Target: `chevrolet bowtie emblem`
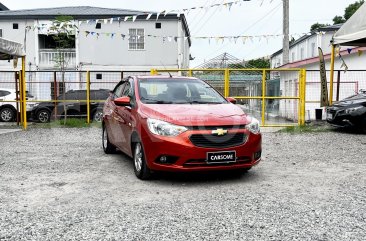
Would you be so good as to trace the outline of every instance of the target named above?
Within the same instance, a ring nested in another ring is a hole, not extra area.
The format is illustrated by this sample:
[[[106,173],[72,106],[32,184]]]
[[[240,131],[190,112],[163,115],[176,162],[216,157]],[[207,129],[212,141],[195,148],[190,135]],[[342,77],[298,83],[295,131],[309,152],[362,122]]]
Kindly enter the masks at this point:
[[[228,133],[228,131],[220,128],[221,129],[213,130],[212,133],[213,135],[217,135],[220,136],[224,135]]]

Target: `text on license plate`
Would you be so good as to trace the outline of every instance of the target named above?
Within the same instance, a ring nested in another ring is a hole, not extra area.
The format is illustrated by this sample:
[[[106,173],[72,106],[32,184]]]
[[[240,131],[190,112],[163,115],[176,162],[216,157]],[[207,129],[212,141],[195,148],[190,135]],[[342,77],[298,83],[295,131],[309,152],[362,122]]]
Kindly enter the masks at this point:
[[[236,160],[236,152],[234,151],[226,151],[224,152],[208,152],[207,155],[207,163],[218,163],[235,162]]]

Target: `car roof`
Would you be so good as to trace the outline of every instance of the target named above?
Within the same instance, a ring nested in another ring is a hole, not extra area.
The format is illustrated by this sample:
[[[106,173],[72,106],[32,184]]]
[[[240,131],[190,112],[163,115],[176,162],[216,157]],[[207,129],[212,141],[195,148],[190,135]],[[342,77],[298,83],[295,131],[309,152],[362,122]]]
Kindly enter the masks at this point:
[[[5,88],[0,88],[0,90],[12,92],[15,92],[17,90],[13,89]]]
[[[198,79],[194,77],[178,76],[172,76],[172,77],[164,75],[146,75],[142,76],[134,76],[138,79],[181,79],[192,80],[196,80]]]

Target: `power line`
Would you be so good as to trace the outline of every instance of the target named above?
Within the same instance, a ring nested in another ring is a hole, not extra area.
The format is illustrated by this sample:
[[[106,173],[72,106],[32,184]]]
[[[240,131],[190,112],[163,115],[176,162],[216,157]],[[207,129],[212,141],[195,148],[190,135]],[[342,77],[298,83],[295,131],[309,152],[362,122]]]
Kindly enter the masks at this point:
[[[283,3],[280,3],[277,5],[269,11],[263,16],[247,28],[242,32],[239,34],[241,35],[248,31],[249,30],[257,24],[261,22],[263,20],[270,16],[272,16],[271,14],[274,12],[276,12],[282,4]],[[218,49],[212,52],[208,55],[205,56],[204,59],[208,58],[208,57],[213,55],[220,51],[230,43],[226,43],[228,44],[223,45]]]

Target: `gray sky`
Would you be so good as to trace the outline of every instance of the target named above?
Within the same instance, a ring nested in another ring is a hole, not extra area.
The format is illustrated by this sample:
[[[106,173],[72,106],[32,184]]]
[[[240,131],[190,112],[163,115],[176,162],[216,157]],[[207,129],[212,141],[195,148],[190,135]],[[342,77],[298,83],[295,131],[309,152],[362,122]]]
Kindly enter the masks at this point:
[[[230,10],[223,8],[211,8],[206,12],[203,10],[193,10],[188,14],[187,19],[192,36],[253,35],[273,35],[282,33],[282,0],[265,0],[261,6],[262,0],[253,0],[249,2],[243,2],[241,6],[235,4]],[[212,4],[233,1],[215,0],[136,0],[59,0],[0,0],[5,5],[11,10],[69,6],[92,6],[110,8],[118,8],[151,11],[159,11],[212,5]],[[236,43],[227,41],[217,43],[216,41],[200,40],[193,39],[191,54],[196,59],[190,63],[192,68],[224,52],[227,52],[241,59],[249,60],[255,58],[270,55],[281,48],[282,42],[281,36],[275,38],[247,40],[244,45],[240,39]],[[305,33],[309,31],[311,25],[316,22],[325,23],[332,23],[332,18],[336,15],[343,15],[345,7],[357,0],[290,0],[290,34],[294,34],[296,38],[300,37],[297,34]]]

